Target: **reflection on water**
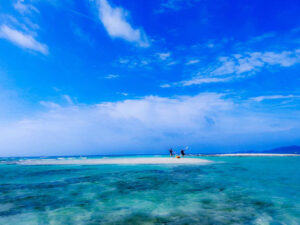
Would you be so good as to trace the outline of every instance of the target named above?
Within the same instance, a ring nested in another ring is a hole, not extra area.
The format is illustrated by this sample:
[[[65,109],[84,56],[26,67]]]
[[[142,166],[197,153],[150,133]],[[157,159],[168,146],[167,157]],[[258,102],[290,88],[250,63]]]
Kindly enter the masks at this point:
[[[243,158],[225,157],[221,159],[213,158],[224,162],[205,165],[137,165],[133,166],[117,165],[55,165],[28,166],[12,164],[0,164],[0,224],[296,224],[300,224],[300,157],[289,157],[269,158],[265,157]]]

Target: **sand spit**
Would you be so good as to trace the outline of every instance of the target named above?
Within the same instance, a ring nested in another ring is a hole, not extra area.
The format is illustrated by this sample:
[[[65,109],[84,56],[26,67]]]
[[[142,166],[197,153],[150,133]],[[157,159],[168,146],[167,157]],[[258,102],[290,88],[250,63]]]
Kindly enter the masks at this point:
[[[212,161],[203,159],[195,158],[182,158],[178,159],[174,158],[158,157],[152,157],[144,158],[140,157],[142,158],[111,158],[89,159],[39,159],[27,160],[19,161],[18,164],[25,165],[114,165],[112,164],[121,165],[127,165],[148,164],[201,164],[205,164],[212,163]]]

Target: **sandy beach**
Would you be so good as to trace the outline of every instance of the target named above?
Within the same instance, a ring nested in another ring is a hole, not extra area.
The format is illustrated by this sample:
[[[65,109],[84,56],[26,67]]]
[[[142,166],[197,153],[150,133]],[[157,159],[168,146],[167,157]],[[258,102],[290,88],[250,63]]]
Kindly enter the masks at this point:
[[[111,158],[89,159],[70,159],[66,158],[56,159],[34,159],[19,161],[18,164],[27,165],[110,165],[114,164],[125,165],[150,164],[205,164],[212,163],[212,161],[198,158],[184,158],[176,159],[178,158],[156,157],[145,157],[133,158],[127,157],[129,158]]]

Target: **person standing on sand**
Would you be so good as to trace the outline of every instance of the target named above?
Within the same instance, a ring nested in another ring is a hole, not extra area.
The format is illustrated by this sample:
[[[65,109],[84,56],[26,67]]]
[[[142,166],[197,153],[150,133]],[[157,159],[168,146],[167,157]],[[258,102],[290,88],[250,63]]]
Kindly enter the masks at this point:
[[[171,158],[173,155],[173,150],[172,149],[173,148],[169,149],[170,155]]]
[[[183,149],[181,151],[181,156],[184,157],[185,153]]]

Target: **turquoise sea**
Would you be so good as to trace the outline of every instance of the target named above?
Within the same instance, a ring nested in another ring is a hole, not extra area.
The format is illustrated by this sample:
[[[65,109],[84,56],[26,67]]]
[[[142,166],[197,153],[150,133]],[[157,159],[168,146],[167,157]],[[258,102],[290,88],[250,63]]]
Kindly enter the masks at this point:
[[[15,163],[25,159],[17,158],[1,159],[0,170],[0,224],[6,225],[31,224],[77,224],[204,224],[243,224],[300,225],[300,157],[206,157],[214,163],[202,165],[70,165],[20,165]]]

